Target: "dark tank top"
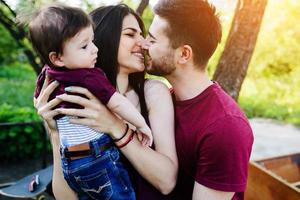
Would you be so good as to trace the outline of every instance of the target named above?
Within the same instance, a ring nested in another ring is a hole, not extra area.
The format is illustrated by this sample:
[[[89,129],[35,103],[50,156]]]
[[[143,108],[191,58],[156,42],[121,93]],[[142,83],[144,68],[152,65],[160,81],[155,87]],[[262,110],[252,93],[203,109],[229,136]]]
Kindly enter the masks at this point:
[[[169,200],[171,199],[169,195],[164,195],[161,193],[153,186],[138,173],[131,164],[125,157],[122,153],[121,156],[121,158],[122,162],[127,170],[129,174],[134,190],[136,194],[136,199],[139,200]]]

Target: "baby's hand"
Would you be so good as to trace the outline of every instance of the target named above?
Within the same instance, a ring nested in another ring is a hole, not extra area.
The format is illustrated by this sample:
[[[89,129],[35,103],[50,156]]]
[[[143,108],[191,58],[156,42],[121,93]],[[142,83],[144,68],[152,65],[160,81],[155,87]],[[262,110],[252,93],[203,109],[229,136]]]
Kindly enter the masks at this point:
[[[144,127],[137,130],[137,134],[139,141],[143,144],[141,145],[148,146],[152,146],[153,140],[152,132],[151,131],[149,127],[147,126],[148,127]]]

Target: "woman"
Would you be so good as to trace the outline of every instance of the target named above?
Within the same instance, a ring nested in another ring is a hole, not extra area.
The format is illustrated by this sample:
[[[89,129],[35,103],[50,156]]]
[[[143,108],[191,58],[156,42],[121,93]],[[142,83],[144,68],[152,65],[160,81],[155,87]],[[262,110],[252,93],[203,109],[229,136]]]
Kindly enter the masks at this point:
[[[141,145],[137,136],[120,150],[135,169],[128,168],[129,173],[131,173],[135,187],[137,199],[147,200],[166,199],[167,197],[163,195],[171,192],[174,187],[176,182],[178,166],[174,138],[174,114],[172,101],[168,88],[162,83],[157,81],[144,79],[144,60],[141,46],[144,41],[143,37],[144,33],[143,23],[139,17],[129,8],[125,5],[117,5],[98,8],[90,14],[95,24],[95,44],[99,49],[97,62],[96,66],[100,66],[104,71],[109,79],[116,87],[118,91],[129,99],[141,112],[151,127],[153,134],[155,150]],[[47,103],[50,94],[60,83],[54,82],[44,86],[40,95],[35,101],[35,106],[47,124],[51,135],[51,141],[53,146],[54,164],[53,186],[54,194],[57,199],[76,199],[76,195],[72,192],[65,182],[63,178],[60,166],[59,140],[53,116],[60,114],[72,115],[81,117],[72,121],[74,123],[79,123],[93,128],[99,131],[109,133],[112,138],[120,138],[126,128],[125,123],[114,115],[93,96],[90,92],[83,88],[75,87],[71,87],[71,92],[85,95],[88,99],[73,95],[64,94]],[[60,101],[66,101],[76,103],[82,105],[85,109],[60,109],[52,110]]]

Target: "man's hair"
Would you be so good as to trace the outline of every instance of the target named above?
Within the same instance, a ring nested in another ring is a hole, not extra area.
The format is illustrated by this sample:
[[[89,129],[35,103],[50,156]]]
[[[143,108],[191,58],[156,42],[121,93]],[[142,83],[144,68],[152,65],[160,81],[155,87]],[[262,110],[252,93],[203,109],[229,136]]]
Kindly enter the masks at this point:
[[[215,7],[213,6],[205,0],[160,0],[154,8],[154,13],[167,21],[169,25],[165,30],[168,37],[170,41],[172,48],[176,48],[182,45],[189,45],[192,47],[194,54],[194,60],[195,64],[202,66],[206,66],[208,61],[214,52],[218,44],[221,40],[221,27],[219,19],[216,13]]]
[[[47,64],[51,66],[55,66],[51,62],[49,58],[49,52],[55,52],[58,54],[63,53],[63,49],[65,42],[69,39],[73,37],[82,29],[92,25],[92,22],[88,15],[85,12],[78,8],[66,6],[61,4],[52,4],[41,9],[34,14],[33,19],[29,23],[29,36],[33,45],[33,46],[40,55],[41,59]]]

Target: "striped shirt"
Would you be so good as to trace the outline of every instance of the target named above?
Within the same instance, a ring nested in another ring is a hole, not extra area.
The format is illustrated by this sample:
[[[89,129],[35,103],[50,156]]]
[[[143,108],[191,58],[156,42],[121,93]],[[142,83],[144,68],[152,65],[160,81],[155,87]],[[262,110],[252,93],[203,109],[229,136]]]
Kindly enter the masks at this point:
[[[83,125],[75,124],[70,123],[70,119],[76,117],[67,116],[63,116],[65,117],[60,118],[56,121],[60,138],[60,143],[62,147],[67,147],[79,144],[88,142],[92,140],[100,138],[104,133],[100,132],[97,131],[93,129]]]

